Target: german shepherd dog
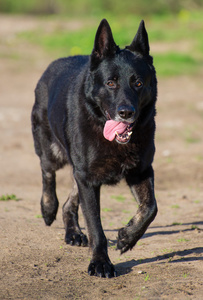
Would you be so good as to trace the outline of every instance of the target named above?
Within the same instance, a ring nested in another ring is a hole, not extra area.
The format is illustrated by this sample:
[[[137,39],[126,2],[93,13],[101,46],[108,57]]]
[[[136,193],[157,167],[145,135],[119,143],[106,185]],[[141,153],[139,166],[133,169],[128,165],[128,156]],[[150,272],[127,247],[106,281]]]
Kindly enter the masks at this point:
[[[72,166],[74,182],[72,190],[62,209],[65,228],[65,242],[70,245],[83,246],[89,245],[92,251],[92,257],[88,269],[88,274],[108,278],[116,276],[116,272],[109,258],[107,250],[107,241],[102,227],[100,215],[100,188],[102,184],[112,185],[117,183],[124,177],[129,186],[139,206],[135,215],[126,226],[118,230],[117,248],[123,253],[132,248],[142,236],[157,214],[157,207],[154,192],[154,175],[152,164],[155,151],[154,139],[157,90],[157,80],[152,58],[149,53],[148,35],[143,20],[140,24],[137,33],[131,44],[123,49],[116,45],[108,22],[104,18],[97,29],[93,50],[90,56],[76,56],[59,59],[51,63],[40,79],[35,90],[35,102],[32,112],[32,129],[36,154],[40,157],[43,187],[41,202],[41,210],[46,225],[50,225],[55,220],[58,208],[58,202],[56,191],[55,172],[68,163]],[[78,207],[80,203],[88,231],[88,240],[81,230],[78,221]]]

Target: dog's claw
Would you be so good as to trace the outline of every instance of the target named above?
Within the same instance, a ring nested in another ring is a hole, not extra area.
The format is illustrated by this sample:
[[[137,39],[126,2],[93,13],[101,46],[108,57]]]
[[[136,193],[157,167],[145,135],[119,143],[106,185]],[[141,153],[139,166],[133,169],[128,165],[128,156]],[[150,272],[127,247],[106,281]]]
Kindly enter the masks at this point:
[[[89,270],[88,268],[88,274],[89,276],[93,276],[94,275],[94,271],[93,270]]]
[[[85,234],[81,233],[80,234],[66,233],[65,237],[65,241],[66,243],[71,245],[72,246],[81,246],[86,247],[88,244],[88,240]]]
[[[127,229],[124,227],[125,228],[121,228],[118,232],[117,247],[117,249],[121,251],[121,255],[122,254],[133,248],[136,243],[138,239],[135,238],[131,240],[127,233]]]
[[[116,271],[115,271],[114,267],[110,262],[92,261],[89,266],[88,269],[88,274],[91,276],[97,276],[101,278],[109,278],[116,277],[117,275]]]

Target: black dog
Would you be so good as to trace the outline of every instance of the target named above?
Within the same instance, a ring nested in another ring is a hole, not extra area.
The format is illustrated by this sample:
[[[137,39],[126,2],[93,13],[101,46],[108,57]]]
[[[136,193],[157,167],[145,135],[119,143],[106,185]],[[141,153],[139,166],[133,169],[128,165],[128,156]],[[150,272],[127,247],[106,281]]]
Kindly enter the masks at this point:
[[[81,204],[88,231],[89,243],[93,254],[88,270],[88,274],[104,277],[114,277],[116,273],[107,253],[107,241],[102,228],[100,216],[100,188],[102,184],[116,184],[124,177],[138,203],[139,207],[135,215],[124,228],[119,229],[117,247],[123,253],[132,248],[141,237],[155,217],[157,212],[157,208],[154,193],[154,175],[152,165],[155,149],[154,143],[155,125],[155,107],[157,92],[157,83],[155,71],[149,51],[148,37],[143,21],[141,21],[138,31],[131,45],[122,50],[115,44],[108,22],[104,19],[100,24],[96,34],[94,48],[90,56],[77,56],[59,59],[51,64],[38,82],[35,92],[36,98],[32,113],[32,128],[36,153],[40,158],[43,182],[43,191],[41,201],[41,210],[46,224],[51,225],[57,215],[58,201],[56,193],[55,172],[66,164],[70,163],[73,169],[74,182],[73,189],[63,207],[63,218],[66,232],[65,237],[66,243],[79,246],[87,246],[88,242],[87,238],[82,232],[78,223],[78,205]]]

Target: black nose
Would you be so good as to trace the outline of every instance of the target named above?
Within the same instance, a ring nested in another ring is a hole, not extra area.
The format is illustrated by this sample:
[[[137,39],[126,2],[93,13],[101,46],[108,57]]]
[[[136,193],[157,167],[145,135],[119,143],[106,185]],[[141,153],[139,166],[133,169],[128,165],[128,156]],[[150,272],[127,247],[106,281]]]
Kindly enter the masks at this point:
[[[134,116],[135,112],[135,108],[132,106],[125,105],[118,107],[118,113],[121,118],[126,120],[132,118]]]

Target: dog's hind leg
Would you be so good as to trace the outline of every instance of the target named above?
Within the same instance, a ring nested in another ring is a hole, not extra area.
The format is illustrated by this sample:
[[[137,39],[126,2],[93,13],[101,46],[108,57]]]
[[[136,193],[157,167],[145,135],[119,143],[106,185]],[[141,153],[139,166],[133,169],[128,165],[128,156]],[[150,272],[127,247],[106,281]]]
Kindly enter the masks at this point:
[[[50,226],[53,222],[55,220],[58,208],[58,201],[56,193],[56,185],[55,172],[62,167],[67,163],[67,159],[64,154],[62,149],[59,144],[57,144],[50,127],[48,122],[46,105],[47,104],[43,102],[48,98],[46,90],[42,84],[39,84],[36,90],[36,99],[35,103],[33,107],[31,119],[32,119],[32,130],[35,148],[36,153],[40,159],[42,174],[42,181],[43,185],[41,201],[41,211],[46,225]]]
[[[56,193],[56,177],[55,173],[56,169],[56,165],[52,164],[50,160],[50,147],[50,143],[46,141],[46,137],[44,136],[43,135],[43,139],[39,137],[39,132],[41,129],[34,132],[33,132],[35,147],[36,152],[40,159],[40,162],[42,174],[42,183],[43,187],[42,188],[41,207],[41,211],[46,225],[50,226],[53,222],[55,220],[58,208],[58,201]]]
[[[56,218],[57,213],[59,204],[56,192],[56,171],[64,166],[67,162],[66,158],[59,146],[56,142],[49,143],[46,140],[46,147],[43,148],[42,154],[40,158],[41,163],[43,188],[41,200],[41,210],[45,223],[50,226]],[[44,140],[46,138],[44,135]]]
[[[149,225],[154,219],[157,213],[157,209],[156,200],[154,194],[154,179],[153,170],[151,166],[147,171],[142,174],[139,178],[132,173],[126,176],[126,180],[131,189],[132,193],[137,201],[139,206],[135,216],[131,219],[127,225],[119,230],[118,235],[117,248],[121,250],[121,254],[132,248],[142,236],[145,232]]]
[[[41,201],[41,211],[46,225],[51,225],[56,218],[57,213],[59,204],[56,192],[56,171],[64,166],[67,162],[67,161],[62,151],[56,142],[49,143],[51,142],[46,141],[46,146],[42,148],[42,153],[40,157],[42,173],[42,179],[43,187]],[[46,137],[45,135],[42,143],[45,141]]]
[[[56,218],[56,216],[58,209],[59,202],[58,201],[55,189],[56,189],[55,172],[49,172],[42,169],[42,173],[43,189],[41,200],[41,211],[46,225],[50,226]]]
[[[66,233],[65,234],[65,242],[68,244],[79,246],[87,246],[88,242],[86,235],[83,234],[80,228],[78,221],[78,214],[79,200],[77,182],[76,184],[75,179],[73,183],[73,188],[68,198],[68,199],[63,206],[62,211],[63,215],[63,219]]]

